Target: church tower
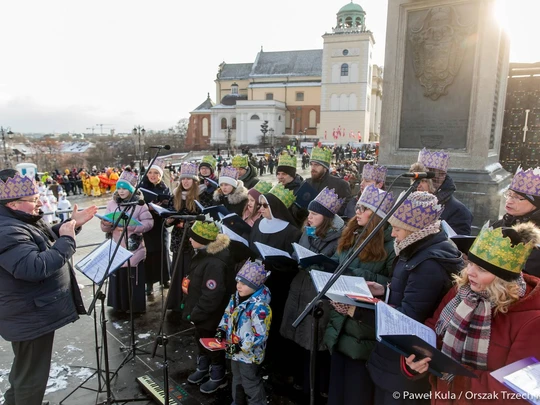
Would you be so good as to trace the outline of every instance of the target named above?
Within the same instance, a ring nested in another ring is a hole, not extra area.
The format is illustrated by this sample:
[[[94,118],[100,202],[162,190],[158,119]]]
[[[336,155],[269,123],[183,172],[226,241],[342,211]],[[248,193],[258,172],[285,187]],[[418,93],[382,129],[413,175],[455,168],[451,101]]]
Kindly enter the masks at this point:
[[[322,142],[333,142],[344,144],[351,142],[359,142],[359,134],[362,142],[369,141],[372,68],[372,52],[375,41],[372,32],[366,28],[366,14],[360,5],[351,2],[340,9],[337,14],[336,25],[331,32],[323,35],[322,75],[321,86],[321,116],[317,135]]]

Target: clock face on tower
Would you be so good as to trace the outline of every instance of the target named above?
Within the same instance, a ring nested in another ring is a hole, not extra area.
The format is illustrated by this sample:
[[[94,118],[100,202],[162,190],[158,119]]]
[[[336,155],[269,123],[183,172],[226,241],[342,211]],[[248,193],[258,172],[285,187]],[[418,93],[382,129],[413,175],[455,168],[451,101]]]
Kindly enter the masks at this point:
[[[347,49],[344,49],[342,52],[343,56],[347,56],[349,52]]]

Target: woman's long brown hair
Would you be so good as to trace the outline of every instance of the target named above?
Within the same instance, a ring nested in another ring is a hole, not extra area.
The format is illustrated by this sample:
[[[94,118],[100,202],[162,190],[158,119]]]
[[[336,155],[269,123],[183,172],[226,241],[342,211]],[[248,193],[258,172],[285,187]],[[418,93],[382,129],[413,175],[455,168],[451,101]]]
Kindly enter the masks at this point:
[[[387,256],[387,253],[384,247],[384,229],[381,228],[367,246],[363,250],[357,258],[362,262],[372,262],[385,260]],[[361,232],[362,228],[358,223],[354,216],[347,224],[338,242],[337,252],[341,253],[352,248],[355,243],[357,235],[356,233]],[[362,242],[366,238],[381,221],[381,217],[373,213],[371,214],[376,216],[369,223],[362,237]]]
[[[181,180],[178,186],[175,190],[174,197],[174,206],[175,210],[179,212],[181,210],[185,207],[188,211],[193,212],[197,212],[197,205],[195,204],[195,200],[198,200],[199,194],[199,181],[194,179],[192,187],[188,190],[186,190],[183,188]],[[185,202],[182,198],[182,191],[187,191],[187,194]]]

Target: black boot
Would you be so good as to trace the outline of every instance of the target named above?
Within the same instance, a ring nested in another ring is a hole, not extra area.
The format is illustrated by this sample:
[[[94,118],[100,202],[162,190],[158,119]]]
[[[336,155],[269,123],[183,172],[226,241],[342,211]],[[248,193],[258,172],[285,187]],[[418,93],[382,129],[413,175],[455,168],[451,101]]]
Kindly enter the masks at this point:
[[[210,379],[206,382],[201,385],[200,389],[201,393],[210,394],[216,391],[221,388],[227,387],[227,379],[225,375],[225,365],[211,365],[210,370]]]
[[[196,371],[189,375],[187,380],[191,383],[198,384],[202,382],[205,378],[209,376],[209,372],[210,360],[208,356],[197,356],[197,367]]]

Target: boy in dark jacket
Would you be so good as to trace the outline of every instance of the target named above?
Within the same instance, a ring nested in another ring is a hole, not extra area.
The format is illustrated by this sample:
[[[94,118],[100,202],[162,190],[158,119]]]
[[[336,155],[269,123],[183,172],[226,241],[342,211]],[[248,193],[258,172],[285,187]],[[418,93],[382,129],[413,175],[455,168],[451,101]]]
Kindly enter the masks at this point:
[[[229,295],[232,290],[233,279],[232,268],[229,264],[229,254],[228,247],[231,240],[226,235],[218,234],[218,227],[212,222],[206,222],[196,221],[189,231],[190,243],[196,251],[191,262],[189,275],[182,280],[182,289],[184,294],[183,311],[183,318],[196,326],[195,337],[198,345],[197,370],[188,377],[188,382],[196,384],[201,383],[209,374],[211,378],[200,386],[201,393],[212,393],[228,384],[225,375],[225,357],[223,351],[210,351],[204,348],[199,341],[200,338],[213,337],[227,303]]]

